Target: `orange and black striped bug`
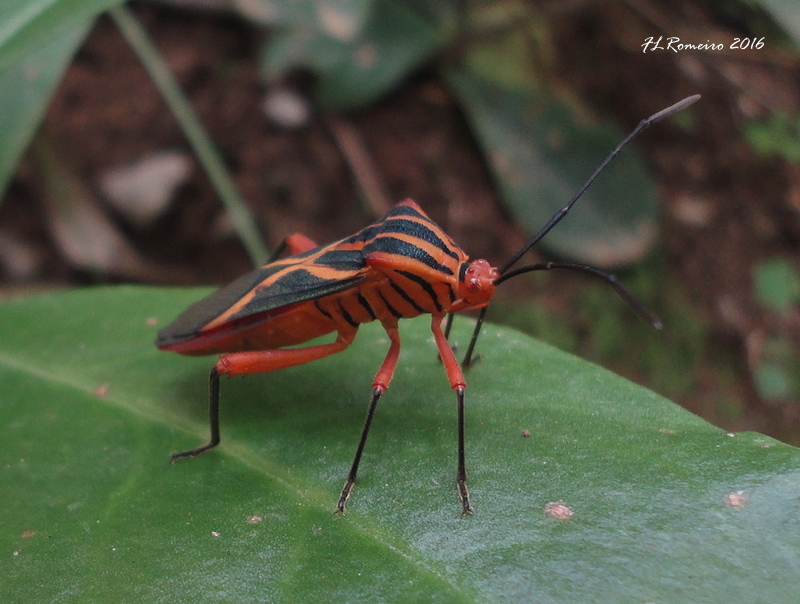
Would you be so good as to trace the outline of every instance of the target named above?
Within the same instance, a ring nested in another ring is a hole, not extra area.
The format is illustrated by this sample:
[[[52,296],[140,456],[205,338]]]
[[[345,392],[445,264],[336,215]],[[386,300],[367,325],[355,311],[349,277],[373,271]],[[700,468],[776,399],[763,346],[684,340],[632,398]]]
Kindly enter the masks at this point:
[[[390,340],[389,350],[372,383],[372,394],[357,450],[335,510],[342,513],[352,490],[377,403],[392,381],[400,350],[398,320],[431,313],[431,328],[446,373],[457,400],[458,430],[456,483],[464,515],[472,512],[467,487],[464,439],[464,399],[466,384],[462,370],[446,338],[450,323],[443,332],[443,317],[466,309],[482,309],[462,364],[469,366],[487,307],[498,284],[526,272],[566,268],[587,272],[608,282],[639,314],[656,326],[660,324],[611,275],[587,265],[557,262],[534,263],[511,271],[511,267],[564,217],[597,176],[634,137],[648,126],[694,103],[700,95],[687,98],[641,121],[631,134],[617,146],[567,204],[548,221],[532,239],[499,270],[484,260],[471,260],[411,199],[398,204],[381,220],[346,238],[321,247],[302,235],[289,236],[270,263],[247,274],[195,304],[157,334],[157,348],[189,355],[222,354],[210,371],[209,391],[210,442],[194,449],[172,454],[171,461],[196,456],[219,444],[219,375],[231,376],[266,372],[306,363],[343,351],[351,344],[360,324],[380,320]],[[286,348],[332,332],[337,334],[335,342],[298,348]],[[287,249],[291,255],[276,260]]]

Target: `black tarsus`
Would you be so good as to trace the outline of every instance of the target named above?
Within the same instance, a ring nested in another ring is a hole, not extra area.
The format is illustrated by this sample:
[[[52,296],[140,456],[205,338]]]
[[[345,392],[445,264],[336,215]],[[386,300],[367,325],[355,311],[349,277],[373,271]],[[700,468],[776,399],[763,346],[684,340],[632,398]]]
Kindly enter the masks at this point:
[[[457,443],[457,471],[456,482],[462,505],[462,515],[472,514],[467,486],[467,476],[465,458],[465,391],[463,387],[456,390],[457,402],[457,428],[458,432]],[[336,509],[334,513],[345,514],[346,510],[345,506],[355,484],[360,463],[378,402],[384,392],[383,388],[374,388],[356,452],[338,501]]]
[[[219,416],[219,373],[214,365],[210,371],[209,380],[209,408],[208,412],[209,416],[210,438],[209,442],[194,449],[182,452],[173,453],[170,457],[171,463],[175,463],[178,459],[186,457],[194,457],[217,446],[220,441]]]
[[[660,328],[660,321],[651,315],[638,300],[617,282],[615,277],[598,269],[586,265],[563,263],[543,263],[531,265],[509,272],[510,268],[518,261],[567,215],[575,204],[599,175],[635,137],[651,125],[684,109],[700,99],[700,95],[691,95],[641,121],[636,127],[603,161],[565,206],[555,213],[527,244],[520,249],[499,271],[501,275],[496,284],[517,275],[536,270],[548,270],[556,268],[566,268],[590,273],[603,279],[612,286],[621,297],[632,306],[635,311],[657,328]],[[482,307],[462,364],[465,368],[473,364],[473,353],[488,307]]]

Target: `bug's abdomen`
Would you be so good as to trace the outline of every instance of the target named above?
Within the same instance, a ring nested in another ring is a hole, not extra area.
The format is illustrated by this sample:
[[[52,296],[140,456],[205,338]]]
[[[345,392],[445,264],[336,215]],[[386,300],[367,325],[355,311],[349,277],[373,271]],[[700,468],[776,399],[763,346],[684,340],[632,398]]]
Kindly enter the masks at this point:
[[[446,311],[451,301],[451,288],[447,286],[437,288],[433,285],[413,278],[413,276],[389,279],[382,274],[375,278],[367,280],[357,288],[322,298],[314,302],[318,310],[338,323],[356,327],[360,324],[378,320],[387,323],[393,323],[402,318],[412,318],[425,313],[440,314]]]

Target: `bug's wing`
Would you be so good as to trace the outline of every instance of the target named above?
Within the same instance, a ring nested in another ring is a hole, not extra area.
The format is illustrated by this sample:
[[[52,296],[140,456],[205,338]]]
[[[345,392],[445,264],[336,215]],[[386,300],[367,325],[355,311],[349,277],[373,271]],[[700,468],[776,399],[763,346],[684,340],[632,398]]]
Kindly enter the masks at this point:
[[[359,250],[343,250],[328,246],[277,261],[243,275],[228,285],[189,307],[170,324],[159,332],[155,346],[164,349],[180,342],[185,342],[211,330],[223,329],[228,325],[240,323],[290,305],[318,298],[350,288],[365,279],[369,270]]]
[[[232,330],[250,322],[259,321],[288,306],[312,300],[354,287],[372,272],[367,257],[377,266],[379,256],[396,268],[398,260],[405,266],[416,267],[422,271],[420,278],[432,277],[431,272],[454,274],[448,264],[465,260],[466,256],[413,201],[407,200],[396,205],[386,216],[345,239],[278,260],[244,275],[227,286],[191,306],[172,323],[159,332],[155,345],[162,349],[178,349],[180,345],[208,336],[210,332]],[[294,249],[301,249],[311,242],[307,241]]]

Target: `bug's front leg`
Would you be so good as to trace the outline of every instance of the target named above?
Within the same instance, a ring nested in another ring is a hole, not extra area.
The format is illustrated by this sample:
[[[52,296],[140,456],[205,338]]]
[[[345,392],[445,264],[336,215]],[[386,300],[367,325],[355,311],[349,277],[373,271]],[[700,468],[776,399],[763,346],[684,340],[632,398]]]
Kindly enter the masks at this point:
[[[378,401],[382,395],[388,388],[393,376],[399,358],[400,344],[399,335],[396,323],[383,322],[383,325],[390,340],[390,347],[382,364],[375,376],[372,386],[372,395],[356,453],[341,493],[337,506],[336,513],[346,514],[345,505],[355,483],[358,469]]]
[[[457,397],[458,431],[458,453],[456,482],[462,505],[462,514],[467,515],[472,513],[467,486],[467,476],[465,464],[465,442],[464,431],[465,397],[466,383],[460,366],[441,328],[441,317],[433,316],[431,327],[444,367],[451,385]]]

